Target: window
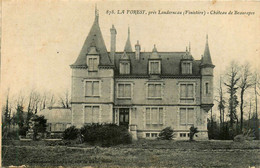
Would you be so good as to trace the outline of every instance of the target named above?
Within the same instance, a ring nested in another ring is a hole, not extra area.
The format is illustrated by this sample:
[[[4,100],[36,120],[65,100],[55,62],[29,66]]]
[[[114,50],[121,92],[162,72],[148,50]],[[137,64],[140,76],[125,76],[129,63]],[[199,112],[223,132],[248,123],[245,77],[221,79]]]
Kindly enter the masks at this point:
[[[49,123],[47,125],[47,131],[51,131],[50,132],[53,130],[52,125],[53,124]]]
[[[55,127],[55,131],[64,131],[65,129],[64,130],[64,125],[61,123],[56,123]]]
[[[182,65],[182,74],[192,74],[192,63],[190,62],[183,62]]]
[[[146,124],[163,124],[163,108],[153,107],[151,108],[146,108]]]
[[[118,98],[131,98],[131,84],[118,84]]]
[[[85,95],[89,97],[100,96],[100,85],[99,81],[86,81],[85,86]]]
[[[180,84],[180,102],[183,103],[190,103],[194,102],[195,99],[194,94],[194,84]]]
[[[194,109],[192,108],[180,108],[180,124],[183,125],[190,125],[194,124]]]
[[[151,137],[157,137],[158,135],[158,133],[151,133]]]
[[[186,137],[186,133],[180,133],[180,137]]]
[[[148,98],[161,98],[161,84],[148,84]]]
[[[128,62],[121,62],[120,65],[120,74],[130,74],[130,63]]]
[[[85,112],[84,110],[85,114],[84,119],[85,123],[98,123],[99,119],[99,106],[85,106]]]
[[[208,94],[209,94],[209,83],[205,83],[205,93]]]
[[[154,138],[158,137],[159,133],[145,133],[145,137],[148,138]]]
[[[160,74],[161,70],[160,72],[160,61],[149,61],[149,73],[152,74]]]
[[[98,58],[96,57],[91,57],[89,58],[88,59],[88,64],[87,62],[88,68],[88,70],[91,71],[97,71],[98,69]]]

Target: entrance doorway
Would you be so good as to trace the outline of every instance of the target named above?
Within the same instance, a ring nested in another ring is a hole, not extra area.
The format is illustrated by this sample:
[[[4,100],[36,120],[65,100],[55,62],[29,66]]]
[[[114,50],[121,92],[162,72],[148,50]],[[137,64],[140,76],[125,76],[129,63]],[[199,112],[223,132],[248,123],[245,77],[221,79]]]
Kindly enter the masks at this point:
[[[129,108],[120,108],[119,111],[119,125],[122,126],[123,126],[128,129],[129,125]]]

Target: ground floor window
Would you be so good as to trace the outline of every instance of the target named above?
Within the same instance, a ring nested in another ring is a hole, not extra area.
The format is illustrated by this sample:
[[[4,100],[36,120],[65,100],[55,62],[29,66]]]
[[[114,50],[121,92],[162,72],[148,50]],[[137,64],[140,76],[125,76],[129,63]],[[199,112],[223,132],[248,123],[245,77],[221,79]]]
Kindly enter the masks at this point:
[[[189,137],[191,135],[188,133],[180,133],[180,135],[179,133],[180,137]]]
[[[180,124],[183,125],[190,125],[194,124],[194,108],[180,108]]]
[[[159,133],[145,133],[145,137],[148,138],[157,138],[159,135]]]
[[[163,124],[163,108],[161,107],[147,107],[146,110],[146,124]]]
[[[84,109],[85,114],[84,119],[85,123],[98,123],[99,121],[99,113],[100,109],[99,106],[85,106],[85,111]]]

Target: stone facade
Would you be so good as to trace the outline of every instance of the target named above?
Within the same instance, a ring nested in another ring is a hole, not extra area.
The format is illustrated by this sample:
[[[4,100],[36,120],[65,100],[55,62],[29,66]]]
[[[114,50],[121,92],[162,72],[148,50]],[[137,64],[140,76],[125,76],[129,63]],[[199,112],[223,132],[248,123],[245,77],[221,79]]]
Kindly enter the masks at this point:
[[[96,12],[94,23],[88,35],[80,53],[75,63],[71,65],[72,71],[72,95],[71,99],[72,103],[72,124],[80,128],[83,124],[90,123],[115,123],[127,127],[132,134],[134,138],[155,138],[163,128],[170,126],[175,130],[175,139],[188,139],[189,133],[189,129],[193,124],[200,131],[197,135],[196,139],[207,139],[207,114],[213,105],[213,73],[214,65],[212,64],[207,38],[204,55],[201,60],[195,60],[191,54],[190,48],[183,52],[158,52],[155,45],[152,52],[142,52],[139,40],[135,46],[135,51],[132,51],[130,39],[130,28],[128,31],[128,36],[124,51],[120,52],[116,52],[116,29],[114,24],[110,30],[111,34],[111,52],[107,51],[99,26],[98,19],[98,13]]]

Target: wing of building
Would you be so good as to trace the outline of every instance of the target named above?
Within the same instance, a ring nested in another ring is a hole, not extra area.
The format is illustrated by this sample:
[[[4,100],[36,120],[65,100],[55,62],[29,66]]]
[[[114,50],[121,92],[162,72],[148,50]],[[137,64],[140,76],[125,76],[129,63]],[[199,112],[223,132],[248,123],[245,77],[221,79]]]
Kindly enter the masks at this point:
[[[141,46],[138,40],[134,48],[135,52],[132,49],[130,38],[130,29],[128,29],[128,36],[123,52],[116,51],[116,38],[117,32],[114,24],[110,30],[111,34],[111,47],[110,52],[107,51],[99,25],[99,18],[97,10],[96,11],[94,22],[92,27],[74,64],[71,65],[72,71],[72,124],[80,127],[84,124],[91,123],[114,123],[127,127],[132,133],[134,138],[151,138],[156,137],[163,128],[170,126],[175,130],[177,139],[186,139],[189,135],[189,129],[192,125],[198,127],[199,131],[197,139],[207,139],[207,112],[213,107],[213,66],[209,49],[208,38],[206,38],[205,52],[200,60],[195,60],[191,54],[190,47],[182,52],[168,52],[158,51],[155,45],[151,52],[141,52]]]

